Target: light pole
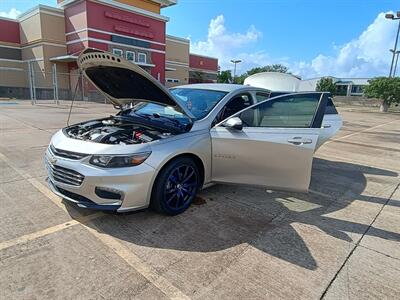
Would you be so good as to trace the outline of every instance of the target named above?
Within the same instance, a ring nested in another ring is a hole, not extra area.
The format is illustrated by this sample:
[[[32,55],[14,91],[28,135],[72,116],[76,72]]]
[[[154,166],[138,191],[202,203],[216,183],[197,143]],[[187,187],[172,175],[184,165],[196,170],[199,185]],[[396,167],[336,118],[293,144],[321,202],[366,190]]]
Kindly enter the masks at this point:
[[[234,65],[233,81],[235,83],[236,72],[236,68],[237,64],[242,62],[242,60],[231,60],[231,63],[235,64]]]
[[[396,57],[395,64],[393,72],[393,77],[395,77],[397,68],[398,60],[399,60],[400,50],[397,50],[396,53],[397,56]]]
[[[397,50],[397,46],[399,37],[400,29],[400,21],[399,22],[396,38],[395,41],[394,49],[389,50],[393,53],[391,65],[389,76],[390,77],[392,77],[392,73],[395,60]],[[387,14],[384,16],[388,19],[395,20],[400,20],[400,16],[400,11],[397,11],[396,16],[396,17],[392,14]]]

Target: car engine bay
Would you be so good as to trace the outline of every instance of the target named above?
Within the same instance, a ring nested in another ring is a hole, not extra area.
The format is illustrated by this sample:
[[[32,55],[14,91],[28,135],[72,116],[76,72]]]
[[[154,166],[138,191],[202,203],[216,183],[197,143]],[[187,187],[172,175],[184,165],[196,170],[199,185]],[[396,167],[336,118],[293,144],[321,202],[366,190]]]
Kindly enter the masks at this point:
[[[113,118],[106,119],[90,121],[70,126],[63,130],[64,134],[69,137],[75,139],[105,144],[125,145],[146,143],[161,139],[167,138],[173,135],[171,132],[158,128],[154,128],[140,124],[121,120],[117,120]]]

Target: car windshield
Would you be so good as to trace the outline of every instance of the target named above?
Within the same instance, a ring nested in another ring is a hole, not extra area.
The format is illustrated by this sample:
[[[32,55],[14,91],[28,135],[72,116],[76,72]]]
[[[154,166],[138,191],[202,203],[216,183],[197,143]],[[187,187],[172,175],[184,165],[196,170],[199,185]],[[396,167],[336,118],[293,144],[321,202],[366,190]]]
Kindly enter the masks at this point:
[[[180,111],[176,110],[176,108],[169,106],[162,105],[150,102],[138,102],[132,106],[132,105],[125,107],[123,111],[118,115],[125,116],[141,116],[146,118],[157,119],[162,122],[166,121],[169,122],[178,123],[185,126],[191,123],[190,119]]]
[[[182,103],[187,106],[187,107],[195,117],[197,119],[201,119],[205,117],[212,109],[228,92],[210,90],[190,88],[175,88],[170,90],[173,95],[181,100]]]

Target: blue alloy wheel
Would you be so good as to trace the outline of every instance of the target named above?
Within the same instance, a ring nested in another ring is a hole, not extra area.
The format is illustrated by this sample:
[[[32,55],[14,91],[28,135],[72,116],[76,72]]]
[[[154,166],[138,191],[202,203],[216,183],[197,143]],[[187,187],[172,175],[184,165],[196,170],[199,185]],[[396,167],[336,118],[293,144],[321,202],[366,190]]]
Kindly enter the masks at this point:
[[[197,174],[192,166],[188,165],[181,165],[176,168],[171,172],[166,184],[165,189],[165,195],[166,203],[169,209],[174,210],[179,210],[186,206],[194,197],[196,193],[198,182]]]
[[[161,170],[154,183],[150,205],[150,207],[157,211],[170,215],[176,215],[181,213],[189,207],[196,195],[201,183],[198,167],[190,157],[180,157],[170,162]]]

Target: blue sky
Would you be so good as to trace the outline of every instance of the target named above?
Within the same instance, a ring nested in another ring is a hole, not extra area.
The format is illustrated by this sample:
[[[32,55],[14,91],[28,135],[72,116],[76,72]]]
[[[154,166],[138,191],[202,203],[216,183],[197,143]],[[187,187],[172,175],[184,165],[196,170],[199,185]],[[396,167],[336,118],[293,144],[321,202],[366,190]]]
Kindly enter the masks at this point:
[[[162,14],[171,17],[166,29],[169,34],[190,38],[193,52],[219,57],[222,69],[232,68],[229,63],[230,58],[239,58],[244,61],[239,67],[239,73],[251,67],[274,63],[282,63],[288,66],[292,72],[307,77],[326,75],[358,77],[366,77],[380,75],[387,75],[391,58],[388,49],[393,47],[397,23],[384,19],[383,12],[400,10],[400,1],[390,0],[224,0],[178,0],[178,4],[172,7],[163,9]],[[0,0],[0,12],[7,15],[13,9],[22,12],[39,3],[55,6],[56,0]]]

